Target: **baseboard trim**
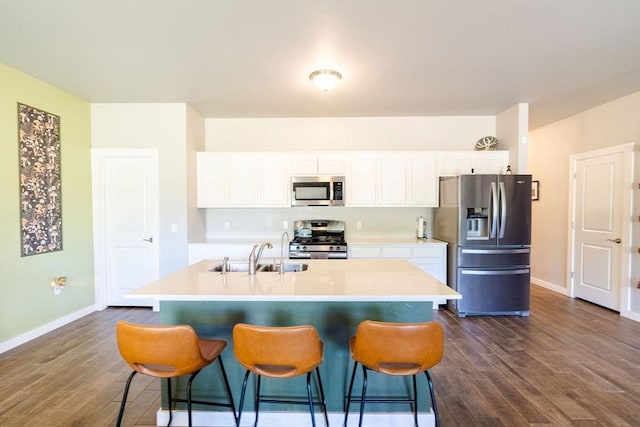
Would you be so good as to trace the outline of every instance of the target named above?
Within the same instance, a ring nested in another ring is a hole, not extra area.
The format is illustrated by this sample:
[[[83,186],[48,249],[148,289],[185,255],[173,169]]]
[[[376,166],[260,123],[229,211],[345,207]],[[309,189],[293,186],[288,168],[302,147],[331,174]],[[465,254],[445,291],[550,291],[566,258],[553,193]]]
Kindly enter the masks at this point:
[[[640,313],[629,311],[621,311],[620,314],[623,317],[633,320],[637,322],[640,322]]]
[[[301,426],[311,425],[309,412],[278,412],[260,411],[259,420],[259,426],[264,427]],[[368,427],[405,427],[413,424],[413,415],[409,413],[387,413],[365,412],[363,423]],[[204,426],[226,426],[230,427],[234,425],[233,417],[230,412],[206,411],[192,411],[192,417],[193,425]],[[188,426],[188,421],[187,411],[183,410],[173,411],[172,426]],[[419,425],[423,427],[430,427],[435,425],[435,419],[432,412],[418,414]],[[240,426],[254,426],[255,412],[243,412]],[[157,426],[167,425],[169,418],[169,411],[160,409],[157,413]],[[329,413],[329,421],[331,425],[342,425],[344,418],[344,413]],[[358,410],[350,413],[348,427],[358,426]],[[320,410],[316,407],[316,425],[324,427],[324,418]]]
[[[570,291],[566,288],[563,286],[557,285],[540,279],[534,278],[533,277],[529,280],[534,284],[550,290],[570,297]]]
[[[96,305],[92,305],[81,310],[62,317],[41,326],[26,333],[4,342],[0,343],[0,354],[26,343],[32,340],[81,318],[96,311]]]

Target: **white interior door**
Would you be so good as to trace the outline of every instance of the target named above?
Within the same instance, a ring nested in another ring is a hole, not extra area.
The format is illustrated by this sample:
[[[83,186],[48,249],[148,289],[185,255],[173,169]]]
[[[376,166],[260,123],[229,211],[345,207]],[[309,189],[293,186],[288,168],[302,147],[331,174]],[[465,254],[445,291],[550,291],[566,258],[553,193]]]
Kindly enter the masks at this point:
[[[622,210],[625,187],[623,180],[623,153],[617,153],[582,158],[575,161],[575,184],[574,263],[572,271],[574,272],[574,296],[578,297],[614,310],[620,311],[620,295],[622,284],[622,262],[623,214]]]
[[[95,215],[98,220],[96,242],[96,274],[103,276],[96,278],[97,288],[99,282],[105,291],[97,293],[97,301],[102,293],[104,297],[104,306],[152,306],[154,301],[148,300],[124,298],[124,294],[157,279],[159,274],[158,185],[158,166],[157,153],[153,150],[118,150],[111,152],[100,151],[99,161],[94,161],[97,166],[94,198],[99,199],[99,203],[94,203],[94,209],[101,209],[100,215]]]

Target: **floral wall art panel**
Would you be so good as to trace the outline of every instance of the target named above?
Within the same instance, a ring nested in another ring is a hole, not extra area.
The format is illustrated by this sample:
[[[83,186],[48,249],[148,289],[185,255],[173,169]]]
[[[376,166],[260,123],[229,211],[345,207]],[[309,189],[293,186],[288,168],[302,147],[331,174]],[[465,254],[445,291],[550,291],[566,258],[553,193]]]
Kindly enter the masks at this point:
[[[20,178],[21,244],[22,256],[26,256],[62,250],[61,170],[60,151],[60,117],[27,105],[18,103],[18,111]]]

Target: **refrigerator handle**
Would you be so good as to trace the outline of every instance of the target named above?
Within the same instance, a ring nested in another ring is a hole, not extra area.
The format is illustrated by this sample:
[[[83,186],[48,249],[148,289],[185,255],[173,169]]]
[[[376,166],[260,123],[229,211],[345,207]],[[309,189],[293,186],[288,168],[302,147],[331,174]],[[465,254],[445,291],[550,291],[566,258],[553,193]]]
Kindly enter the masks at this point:
[[[498,227],[498,211],[499,213],[498,204],[498,197],[496,183],[491,181],[491,205],[492,209],[491,216],[491,221],[490,238],[495,238]]]
[[[501,213],[500,230],[499,234],[499,238],[504,238],[505,230],[506,228],[507,214],[506,191],[504,182],[500,182],[500,191]]]

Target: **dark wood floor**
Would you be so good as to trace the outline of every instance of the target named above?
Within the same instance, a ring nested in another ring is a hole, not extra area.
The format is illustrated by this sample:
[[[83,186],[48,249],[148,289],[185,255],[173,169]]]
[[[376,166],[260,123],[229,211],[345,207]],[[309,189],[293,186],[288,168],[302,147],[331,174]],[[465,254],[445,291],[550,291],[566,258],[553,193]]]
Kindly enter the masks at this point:
[[[444,325],[446,336],[445,358],[432,372],[443,426],[640,426],[640,324],[620,317],[617,313],[533,286],[531,316],[527,318],[513,317],[472,317],[460,319],[441,309],[434,316]],[[61,426],[114,426],[123,387],[129,371],[117,352],[114,335],[114,323],[120,319],[141,323],[155,323],[158,315],[147,309],[115,308],[92,314],[8,352],[0,355],[0,427]],[[140,376],[133,383],[124,425],[141,427],[154,426],[156,410],[159,406],[159,381]]]

